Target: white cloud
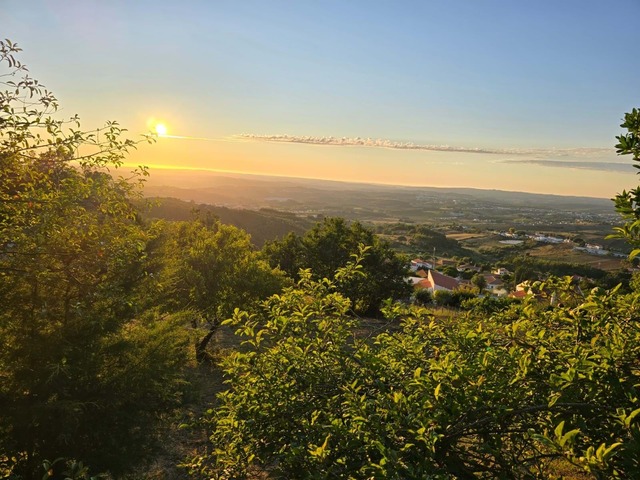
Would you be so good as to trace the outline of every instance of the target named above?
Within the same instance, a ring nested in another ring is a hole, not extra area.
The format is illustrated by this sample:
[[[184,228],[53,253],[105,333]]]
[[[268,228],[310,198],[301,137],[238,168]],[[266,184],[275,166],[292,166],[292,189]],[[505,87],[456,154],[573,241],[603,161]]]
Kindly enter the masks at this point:
[[[315,145],[340,146],[354,146],[403,150],[433,151],[467,153],[511,155],[558,156],[562,157],[575,156],[581,157],[606,154],[611,154],[614,149],[606,148],[580,148],[558,149],[511,149],[477,148],[446,145],[424,144],[417,144],[410,142],[398,142],[386,139],[378,139],[355,137],[312,136],[280,135],[268,135],[250,134],[244,133],[235,137],[246,140],[286,143],[293,143]]]
[[[613,162],[592,162],[578,161],[550,160],[527,159],[529,160],[505,160],[497,163],[520,164],[536,165],[548,167],[563,168],[585,170],[589,170],[615,172],[621,172],[628,173],[633,171],[633,166],[631,163]]]

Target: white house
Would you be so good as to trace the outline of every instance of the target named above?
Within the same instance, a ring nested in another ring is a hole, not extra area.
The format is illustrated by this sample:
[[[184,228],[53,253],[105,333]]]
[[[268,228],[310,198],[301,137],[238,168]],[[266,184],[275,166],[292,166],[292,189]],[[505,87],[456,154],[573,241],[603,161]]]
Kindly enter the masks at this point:
[[[418,258],[411,260],[410,265],[410,270],[412,271],[416,271],[422,269],[433,269],[433,265],[430,263]]]

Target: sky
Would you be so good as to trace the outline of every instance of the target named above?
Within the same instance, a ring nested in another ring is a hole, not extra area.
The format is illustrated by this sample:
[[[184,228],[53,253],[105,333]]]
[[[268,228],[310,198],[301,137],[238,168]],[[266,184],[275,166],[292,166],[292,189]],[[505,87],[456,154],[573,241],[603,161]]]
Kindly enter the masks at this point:
[[[609,198],[638,184],[629,157],[616,156],[614,147],[624,113],[640,105],[640,64],[637,60],[637,19],[640,15],[640,0],[555,0],[519,1],[508,0],[336,1],[232,0],[188,1],[0,0],[0,35],[22,46],[21,62],[60,99],[62,116],[80,115],[84,129],[96,128],[107,120],[118,120],[134,138],[162,122],[168,132],[153,145],[139,148],[127,162],[158,168],[197,169],[389,184],[469,187]]]

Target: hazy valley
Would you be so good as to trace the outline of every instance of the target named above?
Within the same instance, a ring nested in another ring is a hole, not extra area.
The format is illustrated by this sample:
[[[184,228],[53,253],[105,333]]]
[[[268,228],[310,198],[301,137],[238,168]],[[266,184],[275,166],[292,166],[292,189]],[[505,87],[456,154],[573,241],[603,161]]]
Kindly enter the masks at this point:
[[[622,241],[604,239],[620,221],[610,199],[537,194],[496,190],[394,186],[292,178],[206,172],[155,170],[147,182],[144,190],[146,197],[167,197],[195,203],[216,206],[220,219],[247,229],[248,225],[238,218],[240,210],[260,212],[251,214],[256,222],[262,216],[266,232],[249,228],[250,233],[261,238],[255,243],[262,244],[262,238],[281,235],[289,229],[298,233],[323,217],[341,217],[374,225],[398,223],[425,224],[446,232],[471,230],[477,232],[508,230],[512,228],[529,232],[543,232],[569,236],[577,235],[589,242],[599,243],[615,250],[628,251],[628,246]],[[173,205],[180,213],[184,219],[185,207]],[[159,216],[172,215],[166,212]]]

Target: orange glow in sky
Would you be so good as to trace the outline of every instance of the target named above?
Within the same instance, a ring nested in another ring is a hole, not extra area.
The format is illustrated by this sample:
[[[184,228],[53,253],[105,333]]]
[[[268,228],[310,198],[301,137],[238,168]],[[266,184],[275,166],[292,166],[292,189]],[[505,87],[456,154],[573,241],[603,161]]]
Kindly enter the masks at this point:
[[[624,113],[638,106],[640,62],[629,62],[626,46],[638,43],[634,20],[640,16],[639,0],[618,0],[624,6],[612,9],[610,2],[380,2],[327,0],[322,2],[189,2],[189,8],[167,0],[128,2],[41,2],[3,2],[1,35],[21,44],[20,61],[57,96],[66,116],[77,113],[88,131],[114,119],[131,134],[149,132],[158,139],[153,146],[138,149],[127,162],[176,168],[224,170],[271,175],[407,185],[452,186],[612,198],[621,189],[633,188],[637,178],[628,157],[616,157],[614,147]],[[407,149],[401,146],[411,143],[444,148]]]

